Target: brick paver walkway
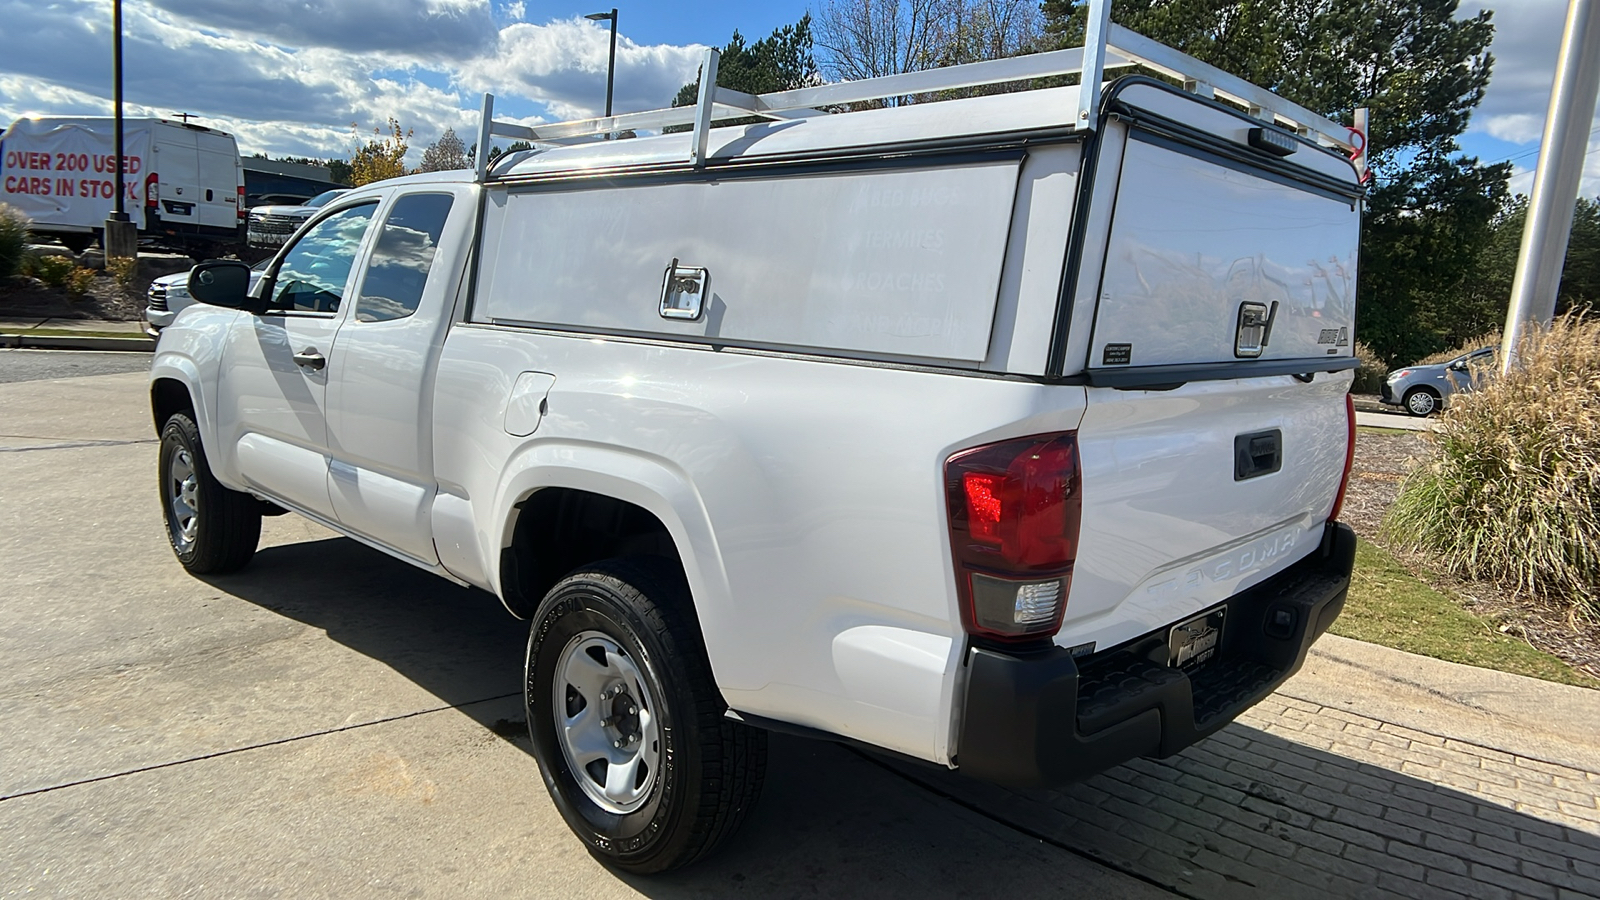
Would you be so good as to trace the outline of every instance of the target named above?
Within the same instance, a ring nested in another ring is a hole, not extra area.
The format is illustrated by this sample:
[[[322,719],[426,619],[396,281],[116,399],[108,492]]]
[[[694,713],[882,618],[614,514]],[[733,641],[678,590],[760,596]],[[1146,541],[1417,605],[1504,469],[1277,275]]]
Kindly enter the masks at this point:
[[[1600,896],[1600,774],[1519,756],[1280,695],[1263,702],[1221,732],[1167,761],[1139,760],[1061,791],[1006,791],[949,773],[903,767],[899,771],[1017,827],[1193,898],[1432,898],[1486,900],[1521,897],[1567,900]]]

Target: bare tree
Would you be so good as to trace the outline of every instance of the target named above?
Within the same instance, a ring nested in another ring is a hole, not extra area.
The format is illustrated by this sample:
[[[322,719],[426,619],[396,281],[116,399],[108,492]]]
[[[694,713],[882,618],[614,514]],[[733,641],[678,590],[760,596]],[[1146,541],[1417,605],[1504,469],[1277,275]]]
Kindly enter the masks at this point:
[[[821,71],[832,80],[856,80],[1013,55],[1035,50],[1042,32],[1040,14],[1035,0],[824,0],[817,16],[816,43],[821,52]]]
[[[447,128],[443,135],[436,141],[424,149],[419,171],[428,172],[470,168],[472,164],[465,143],[457,136],[452,128]]]

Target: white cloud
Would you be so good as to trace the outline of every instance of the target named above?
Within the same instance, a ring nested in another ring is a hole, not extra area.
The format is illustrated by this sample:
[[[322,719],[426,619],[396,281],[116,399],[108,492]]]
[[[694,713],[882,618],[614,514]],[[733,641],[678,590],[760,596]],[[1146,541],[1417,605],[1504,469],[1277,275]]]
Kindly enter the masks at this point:
[[[529,125],[548,119],[596,116],[604,108],[608,28],[577,18],[541,24],[513,21],[495,29],[487,0],[302,0],[297,6],[275,0],[124,0],[124,87],[130,115],[199,114],[202,123],[235,133],[243,151],[277,155],[346,156],[392,115],[413,132],[412,157],[449,126],[471,144],[482,90],[496,92],[501,110]],[[23,114],[102,115],[110,112],[110,0],[0,1],[0,126]],[[702,46],[640,45],[622,35],[617,40],[616,111],[666,106],[682,84],[694,78]],[[501,10],[512,20],[527,12],[518,2]]]

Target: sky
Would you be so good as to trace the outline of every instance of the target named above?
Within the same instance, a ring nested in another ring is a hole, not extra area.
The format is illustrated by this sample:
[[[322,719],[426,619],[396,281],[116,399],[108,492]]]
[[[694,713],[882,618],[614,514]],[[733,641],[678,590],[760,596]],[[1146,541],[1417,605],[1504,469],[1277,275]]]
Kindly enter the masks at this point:
[[[413,133],[411,162],[449,126],[472,143],[483,91],[496,93],[497,116],[529,124],[595,115],[603,111],[609,26],[582,16],[610,8],[522,0],[124,0],[124,95],[129,115],[197,114],[198,122],[236,134],[242,152],[321,157],[346,156],[392,116]],[[111,0],[0,0],[0,122],[20,115],[109,115]],[[1567,0],[1461,0],[1462,15],[1486,8],[1495,11],[1494,76],[1461,144],[1486,162],[1509,159],[1517,166],[1511,189],[1525,193],[1531,184]],[[692,80],[705,46],[723,44],[735,28],[753,40],[801,17],[816,0],[635,2],[620,10],[615,112],[665,107],[682,84]],[[1600,136],[1592,134],[1582,193],[1600,196]]]

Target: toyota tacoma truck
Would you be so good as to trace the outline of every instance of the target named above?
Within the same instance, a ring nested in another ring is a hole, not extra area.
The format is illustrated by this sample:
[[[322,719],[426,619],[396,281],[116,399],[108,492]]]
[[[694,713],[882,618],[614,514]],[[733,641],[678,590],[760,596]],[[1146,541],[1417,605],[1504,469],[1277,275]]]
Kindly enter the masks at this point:
[[[1138,756],[1167,756],[1213,733],[1291,676],[1344,605],[1356,540],[1338,519],[1355,440],[1349,390],[1362,173],[1347,129],[1101,19],[1088,48],[757,96],[715,87],[716,53],[707,53],[696,106],[534,127],[496,121],[487,96],[478,148],[504,135],[533,145],[472,170],[417,175],[368,185],[333,199],[286,243],[254,287],[243,264],[212,260],[189,274],[195,303],[161,333],[150,381],[167,533],[179,561],[196,574],[237,570],[252,558],[264,512],[290,510],[442,578],[494,592],[528,628],[525,705],[537,766],[559,811],[591,853],[627,872],[660,872],[703,857],[741,822],[761,789],[768,732],[791,732],[866,745],[1011,786],[1061,785]],[[888,106],[873,101],[1082,72],[1083,85]],[[1103,71],[1136,64],[1200,85],[1189,91],[1143,74],[1105,81]]]

